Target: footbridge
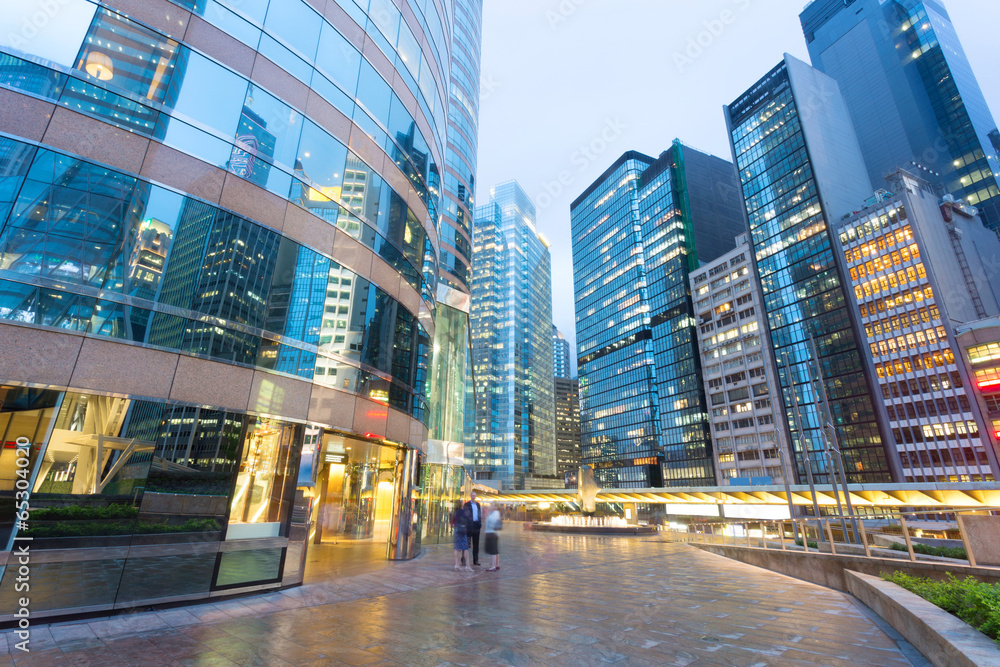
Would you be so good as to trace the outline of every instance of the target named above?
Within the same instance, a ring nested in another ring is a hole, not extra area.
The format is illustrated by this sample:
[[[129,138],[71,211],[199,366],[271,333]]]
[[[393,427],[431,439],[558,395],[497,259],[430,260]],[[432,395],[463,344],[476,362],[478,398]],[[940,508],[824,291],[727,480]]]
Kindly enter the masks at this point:
[[[816,485],[814,493],[808,485],[768,485],[764,486],[720,486],[608,489],[596,489],[596,503],[635,503],[702,506],[707,505],[761,505],[788,506],[790,496],[791,504],[796,506],[813,505],[813,499],[819,506],[835,506],[838,501],[844,502],[843,486]],[[847,489],[854,507],[896,508],[900,507],[984,509],[1000,507],[1000,486],[993,482],[967,482],[959,483],[849,484]],[[488,495],[490,499],[508,503],[563,502],[579,504],[582,498],[578,489],[555,489],[551,490],[508,490]]]

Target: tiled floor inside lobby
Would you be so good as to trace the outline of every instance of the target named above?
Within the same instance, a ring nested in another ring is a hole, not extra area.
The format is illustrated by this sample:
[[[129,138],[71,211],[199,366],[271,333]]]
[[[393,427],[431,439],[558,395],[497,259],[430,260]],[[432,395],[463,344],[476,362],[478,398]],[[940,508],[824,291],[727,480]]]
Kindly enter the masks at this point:
[[[1,631],[0,665],[198,665],[599,665],[827,665],[874,666],[911,665],[894,642],[845,595],[680,545],[630,538],[612,538],[526,534],[509,524],[501,539],[501,571],[454,572],[450,546],[431,546],[416,560],[257,597],[33,628],[30,655],[14,651],[11,630]]]

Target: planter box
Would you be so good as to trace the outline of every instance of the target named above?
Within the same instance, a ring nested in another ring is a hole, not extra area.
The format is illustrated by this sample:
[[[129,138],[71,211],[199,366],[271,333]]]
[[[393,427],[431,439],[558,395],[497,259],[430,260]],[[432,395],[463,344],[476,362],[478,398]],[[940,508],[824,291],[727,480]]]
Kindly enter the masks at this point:
[[[1000,648],[988,637],[963,621],[919,596],[893,583],[871,575],[844,570],[848,591],[874,611],[896,629],[934,665],[941,667],[972,667],[1000,664]]]

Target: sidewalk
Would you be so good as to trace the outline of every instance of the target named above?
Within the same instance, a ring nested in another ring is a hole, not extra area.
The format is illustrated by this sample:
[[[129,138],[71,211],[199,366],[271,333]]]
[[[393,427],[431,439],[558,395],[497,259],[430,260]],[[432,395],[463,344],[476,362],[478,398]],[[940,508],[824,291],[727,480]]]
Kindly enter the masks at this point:
[[[910,665],[894,642],[841,593],[765,571],[678,544],[620,538],[526,534],[517,529],[503,532],[501,572],[454,572],[450,546],[430,546],[419,560],[388,565],[377,571],[258,596],[162,611],[134,613],[105,619],[33,627],[30,654],[11,654],[10,630],[0,638],[0,665],[342,665],[591,665],[615,663],[625,665]]]

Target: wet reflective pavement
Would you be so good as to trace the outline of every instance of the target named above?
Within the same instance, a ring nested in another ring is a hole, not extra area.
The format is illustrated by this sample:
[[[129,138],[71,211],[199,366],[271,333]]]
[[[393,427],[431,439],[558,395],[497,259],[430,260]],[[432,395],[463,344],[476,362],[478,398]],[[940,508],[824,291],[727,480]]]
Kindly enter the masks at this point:
[[[857,604],[843,594],[700,551],[692,547],[640,538],[589,537],[523,533],[509,523],[501,538],[501,571],[454,572],[449,545],[429,546],[419,560],[388,564],[377,570],[254,597],[33,628],[30,654],[14,652],[11,630],[4,630],[0,642],[0,665],[387,665],[808,665],[911,665],[897,645]]]

